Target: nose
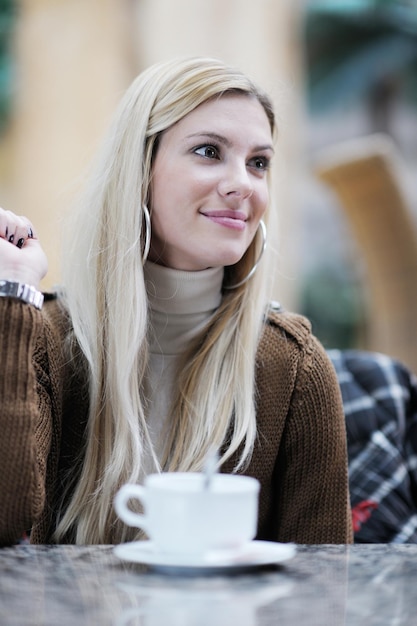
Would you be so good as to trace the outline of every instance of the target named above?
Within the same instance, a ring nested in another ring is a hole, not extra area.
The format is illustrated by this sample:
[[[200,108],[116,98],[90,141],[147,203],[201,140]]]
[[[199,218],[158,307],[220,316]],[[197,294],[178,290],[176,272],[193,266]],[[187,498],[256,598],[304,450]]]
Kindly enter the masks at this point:
[[[218,185],[219,194],[223,197],[228,198],[235,198],[240,200],[248,198],[253,194],[253,185],[245,164],[236,163],[226,166],[223,175]]]

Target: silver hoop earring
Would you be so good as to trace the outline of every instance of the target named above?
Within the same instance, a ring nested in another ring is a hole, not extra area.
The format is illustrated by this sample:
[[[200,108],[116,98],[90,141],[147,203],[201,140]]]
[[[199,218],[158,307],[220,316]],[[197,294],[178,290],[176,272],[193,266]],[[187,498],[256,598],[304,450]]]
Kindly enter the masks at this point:
[[[260,252],[257,259],[255,263],[248,274],[239,282],[233,285],[225,286],[224,285],[224,289],[231,290],[241,286],[242,285],[252,278],[258,266],[266,248],[267,242],[267,232],[265,224],[261,219],[259,223],[259,228],[261,233],[262,239],[262,244]]]
[[[143,208],[143,212],[145,223],[145,241],[143,253],[142,258],[142,263],[145,264],[149,253],[151,241],[151,225],[150,214],[148,208],[144,203]]]

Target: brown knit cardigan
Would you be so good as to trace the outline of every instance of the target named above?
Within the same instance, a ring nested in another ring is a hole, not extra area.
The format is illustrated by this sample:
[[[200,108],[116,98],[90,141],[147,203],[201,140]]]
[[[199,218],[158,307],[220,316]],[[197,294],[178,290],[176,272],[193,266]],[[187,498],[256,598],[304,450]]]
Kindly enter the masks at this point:
[[[324,350],[311,333],[310,324],[300,315],[271,310],[266,321],[257,356],[257,410],[258,436],[251,462],[245,472],[261,481],[258,539],[304,543],[348,543],[352,541],[351,516],[349,505],[345,423],[339,388],[333,368]],[[69,470],[76,464],[82,448],[87,406],[86,386],[81,371],[74,372],[64,355],[63,346],[68,327],[67,319],[57,298],[47,300],[41,312],[29,305],[7,298],[0,298],[0,386],[1,408],[0,457],[0,545],[12,544],[31,528],[31,541],[38,543],[51,543],[55,516]],[[224,464],[222,471],[231,472],[237,457]]]

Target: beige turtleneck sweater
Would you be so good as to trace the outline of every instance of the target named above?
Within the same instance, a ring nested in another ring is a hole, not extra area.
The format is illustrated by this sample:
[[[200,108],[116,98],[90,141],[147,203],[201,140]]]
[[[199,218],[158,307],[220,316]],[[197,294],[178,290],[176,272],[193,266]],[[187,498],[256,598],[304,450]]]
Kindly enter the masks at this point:
[[[150,320],[152,331],[150,336],[149,389],[150,396],[149,401],[148,427],[155,451],[159,457],[161,453],[160,438],[161,431],[168,418],[177,374],[178,359],[221,303],[221,288],[223,277],[223,268],[213,268],[196,272],[180,271],[152,263],[148,261],[144,269],[146,285],[150,304]]]

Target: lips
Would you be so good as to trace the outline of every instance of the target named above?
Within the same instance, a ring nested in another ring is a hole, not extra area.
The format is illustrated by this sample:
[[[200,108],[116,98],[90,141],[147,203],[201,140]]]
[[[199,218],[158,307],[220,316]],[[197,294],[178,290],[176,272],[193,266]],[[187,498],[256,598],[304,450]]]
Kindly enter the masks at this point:
[[[243,212],[239,211],[227,210],[214,210],[212,211],[206,211],[202,212],[203,216],[218,224],[232,229],[239,230],[244,230],[246,225],[247,216]]]

